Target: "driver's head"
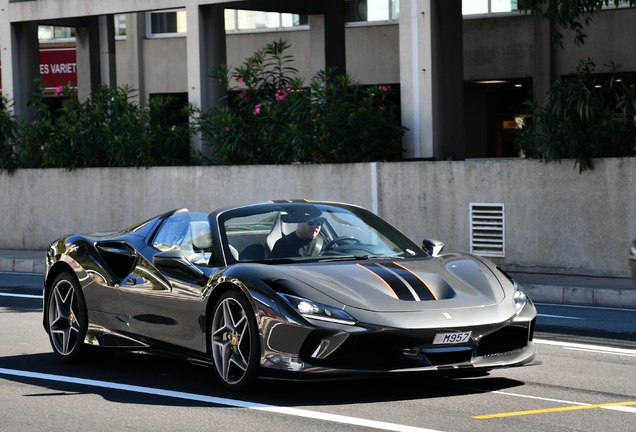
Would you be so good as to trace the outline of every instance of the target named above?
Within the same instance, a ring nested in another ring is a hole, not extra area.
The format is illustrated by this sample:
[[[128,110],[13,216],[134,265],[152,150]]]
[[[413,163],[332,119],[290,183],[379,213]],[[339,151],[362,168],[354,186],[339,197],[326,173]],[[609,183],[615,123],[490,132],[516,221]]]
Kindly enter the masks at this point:
[[[316,238],[320,231],[321,227],[324,222],[324,218],[316,218],[305,222],[299,223],[296,229],[296,234],[299,238],[306,239],[312,239]]]

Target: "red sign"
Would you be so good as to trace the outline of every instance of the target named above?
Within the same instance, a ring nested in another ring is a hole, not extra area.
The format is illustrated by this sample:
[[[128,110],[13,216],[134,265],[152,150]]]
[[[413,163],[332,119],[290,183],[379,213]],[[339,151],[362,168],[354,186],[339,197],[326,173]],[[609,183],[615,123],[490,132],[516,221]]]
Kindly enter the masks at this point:
[[[60,47],[42,47],[40,50],[40,78],[44,81],[46,89],[51,89],[60,86],[70,85],[72,87],[77,87],[77,75],[76,50],[73,46],[64,48]]]
[[[40,47],[40,76],[44,82],[47,90],[54,89],[60,86],[70,85],[72,87],[77,87],[77,76],[76,51],[75,47]],[[2,69],[0,65],[0,90],[2,87],[2,82],[1,75]]]

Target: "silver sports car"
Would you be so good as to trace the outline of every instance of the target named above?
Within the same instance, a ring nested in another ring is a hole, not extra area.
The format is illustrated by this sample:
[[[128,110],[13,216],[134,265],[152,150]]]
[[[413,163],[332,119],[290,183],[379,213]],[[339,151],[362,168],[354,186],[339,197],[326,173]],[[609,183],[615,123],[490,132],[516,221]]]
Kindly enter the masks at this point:
[[[346,204],[292,200],[250,204],[222,209],[208,214],[177,209],[117,232],[67,236],[52,243],[48,251],[45,276],[43,323],[56,356],[64,361],[74,361],[93,353],[126,350],[175,355],[211,367],[224,387],[237,390],[245,389],[259,377],[290,379],[320,379],[387,374],[478,374],[496,368],[525,365],[535,357],[533,337],[537,310],[521,288],[507,274],[482,257],[461,253],[437,254],[443,244],[427,239],[421,248],[390,225],[364,208]]]

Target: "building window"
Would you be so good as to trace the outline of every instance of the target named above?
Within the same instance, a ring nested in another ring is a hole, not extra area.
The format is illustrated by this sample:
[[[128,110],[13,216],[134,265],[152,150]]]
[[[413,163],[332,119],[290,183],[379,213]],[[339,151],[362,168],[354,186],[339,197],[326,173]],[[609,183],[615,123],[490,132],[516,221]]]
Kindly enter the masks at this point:
[[[479,15],[511,12],[518,11],[518,0],[462,0],[462,11],[464,16],[471,15]]]
[[[44,25],[38,25],[38,37],[39,41],[44,43],[49,42],[72,42],[76,35],[75,27],[67,27]],[[126,34],[126,15],[114,15],[115,37],[124,37]]]
[[[350,23],[357,22],[395,21],[399,19],[399,0],[354,0],[345,2],[346,14],[346,21]]]
[[[226,12],[226,31],[233,31],[268,30],[278,30],[291,29],[308,25],[308,16],[295,14],[246,10],[228,10]],[[229,24],[234,22],[234,25]]]
[[[122,14],[118,14],[120,15],[114,15],[115,35],[117,37],[121,37],[126,36],[126,15]]]
[[[256,30],[280,30],[296,28],[308,25],[308,16],[295,14],[246,10],[226,9],[224,13],[225,21],[225,31],[232,32]],[[187,33],[186,11],[183,9],[180,10],[153,12],[148,13],[149,26],[148,37],[184,35]]]
[[[187,31],[186,12],[183,8],[179,10],[157,12],[151,12],[147,14],[150,32],[153,36],[177,34],[185,34]]]
[[[38,39],[41,41],[46,42],[48,41],[53,42],[57,40],[67,40],[75,37],[75,29],[71,27],[66,27],[43,25],[38,25]]]

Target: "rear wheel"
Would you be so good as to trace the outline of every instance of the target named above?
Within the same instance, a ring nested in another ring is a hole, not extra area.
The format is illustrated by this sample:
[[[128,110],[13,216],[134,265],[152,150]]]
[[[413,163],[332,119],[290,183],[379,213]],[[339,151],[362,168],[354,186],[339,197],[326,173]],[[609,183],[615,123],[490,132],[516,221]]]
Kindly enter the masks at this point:
[[[256,320],[252,308],[244,295],[236,290],[231,290],[222,295],[215,304],[210,331],[212,355],[216,374],[226,388],[237,391],[244,390],[253,385],[257,375],[260,353],[260,345]]]
[[[88,316],[85,301],[79,284],[72,273],[64,272],[55,278],[51,292],[48,297],[47,306],[47,329],[51,345],[57,357],[64,362],[74,362],[83,358],[87,350],[84,340],[88,325]]]

